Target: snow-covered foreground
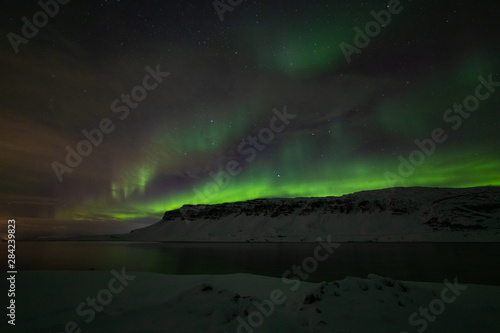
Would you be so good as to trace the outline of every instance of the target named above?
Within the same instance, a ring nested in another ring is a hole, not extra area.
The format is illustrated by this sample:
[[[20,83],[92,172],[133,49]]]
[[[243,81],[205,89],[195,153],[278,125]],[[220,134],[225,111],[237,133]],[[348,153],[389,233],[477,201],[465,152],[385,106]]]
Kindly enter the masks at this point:
[[[58,332],[101,332],[105,333],[196,332],[269,332],[300,333],[323,332],[384,332],[474,332],[489,333],[498,332],[500,325],[500,286],[463,285],[450,275],[448,283],[425,283],[396,281],[374,275],[363,278],[348,277],[341,281],[312,283],[244,274],[208,276],[181,276],[131,272],[118,268],[114,273],[97,271],[34,271],[18,273],[16,287],[16,326],[7,325],[5,318],[0,325],[0,332]],[[6,280],[6,274],[2,274],[2,280]]]

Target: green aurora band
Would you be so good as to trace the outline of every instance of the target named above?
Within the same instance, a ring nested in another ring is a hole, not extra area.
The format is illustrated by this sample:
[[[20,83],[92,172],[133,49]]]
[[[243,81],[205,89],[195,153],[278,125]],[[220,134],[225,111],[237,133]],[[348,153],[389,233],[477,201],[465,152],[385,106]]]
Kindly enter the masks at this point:
[[[243,139],[265,127],[270,116],[266,107],[271,99],[264,93],[269,87],[263,86],[250,93],[249,98],[218,112],[219,117],[207,118],[202,116],[188,124],[169,125],[159,124],[146,142],[143,156],[116,170],[108,192],[84,201],[81,206],[59,211],[59,218],[87,218],[98,215],[120,220],[161,217],[165,211],[175,209],[187,204],[212,204],[262,198],[283,198],[319,196],[338,196],[359,191],[391,187],[385,176],[386,172],[397,173],[399,155],[407,158],[417,147],[413,140],[430,138],[433,128],[442,128],[448,137],[446,142],[436,145],[435,151],[409,176],[394,186],[463,187],[500,185],[500,152],[487,144],[498,129],[488,125],[489,121],[488,113],[498,113],[500,92],[493,93],[456,131],[442,119],[444,112],[474,92],[479,76],[486,77],[500,67],[498,59],[486,55],[497,54],[491,50],[478,50],[474,58],[465,53],[459,61],[450,62],[448,67],[423,74],[406,89],[404,81],[393,83],[386,99],[379,99],[372,105],[365,106],[368,110],[353,120],[346,114],[330,117],[324,116],[319,120],[303,114],[329,114],[332,110],[294,110],[302,120],[279,133],[253,161],[248,162],[235,151]],[[324,12],[325,22],[313,23],[308,31],[301,30],[289,22],[285,25],[248,27],[241,28],[235,35],[246,36],[244,42],[257,63],[271,73],[308,80],[335,72],[346,64],[338,45],[343,41],[351,42],[354,35],[352,18],[344,16],[332,17],[338,8]],[[240,174],[229,177],[228,184],[216,185],[208,172],[219,173],[230,159],[236,159],[242,169]],[[162,175],[167,180],[184,168],[191,170],[183,176],[186,182],[181,186],[165,183],[163,193],[151,191]],[[397,37],[398,29],[404,27],[404,12],[391,23]],[[366,147],[380,138],[382,143],[374,150]],[[382,34],[377,42],[391,42],[390,37]],[[301,13],[289,20],[298,22],[305,14]],[[359,21],[366,22],[371,18],[368,14]],[[386,92],[382,84],[378,96]],[[473,136],[474,142],[466,141]],[[478,128],[486,129],[477,133]]]

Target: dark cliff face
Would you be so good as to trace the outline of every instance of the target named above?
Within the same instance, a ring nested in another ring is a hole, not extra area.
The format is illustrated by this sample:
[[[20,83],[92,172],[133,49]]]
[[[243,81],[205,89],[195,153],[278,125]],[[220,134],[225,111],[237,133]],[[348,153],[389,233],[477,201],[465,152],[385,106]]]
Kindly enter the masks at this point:
[[[211,205],[185,205],[178,209],[166,212],[163,218],[165,220],[172,220],[180,218],[189,220],[204,219],[210,219],[214,220],[231,215],[238,216],[242,215],[249,216],[253,216],[264,215],[273,218],[290,215],[296,213],[300,215],[325,214],[377,213],[378,212],[389,211],[395,215],[402,215],[412,213],[420,209],[418,204],[407,199],[396,199],[398,198],[368,200],[359,198],[355,194],[341,197],[304,198],[282,199],[258,199],[232,203],[227,203]]]
[[[313,199],[283,199],[279,201],[272,199],[268,201],[264,199],[254,200],[238,203],[230,203],[211,205],[186,205],[176,210],[166,212],[163,219],[169,220],[188,217],[192,219],[202,218],[215,219],[234,214],[235,216],[244,215],[248,216],[265,215],[269,216],[273,218],[280,216],[286,216],[296,212],[300,215],[323,214],[347,214],[359,212],[364,213],[375,213],[390,210],[393,214],[398,215],[409,214],[419,209],[416,204],[405,200],[394,199],[388,202],[384,202],[379,200],[369,201],[367,200],[357,201],[352,198],[339,199],[337,198],[315,198]]]
[[[266,216],[270,218],[277,218],[292,215],[299,216],[317,214],[374,214],[383,213],[391,215],[403,216],[413,214],[419,217],[426,224],[437,229],[446,228],[454,230],[465,229],[477,229],[488,228],[480,222],[487,221],[500,225],[498,218],[500,214],[500,187],[482,187],[463,189],[422,188],[401,188],[360,192],[339,197],[276,199],[257,199],[239,202],[208,205],[186,205],[176,210],[168,211],[164,214],[163,220],[169,221],[178,219],[191,221],[198,220],[218,220],[228,216]],[[476,221],[475,225],[470,225],[471,221]]]

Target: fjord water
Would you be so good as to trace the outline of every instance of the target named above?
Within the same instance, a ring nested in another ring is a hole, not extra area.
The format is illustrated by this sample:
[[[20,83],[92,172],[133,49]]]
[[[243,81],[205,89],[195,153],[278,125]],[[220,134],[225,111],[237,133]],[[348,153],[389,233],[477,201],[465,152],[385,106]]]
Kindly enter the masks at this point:
[[[127,271],[140,271],[170,274],[221,274],[244,273],[280,277],[294,265],[301,266],[304,259],[313,256],[317,243],[174,243],[74,241],[18,242],[16,248],[16,262],[18,270],[108,270],[126,267]],[[500,285],[500,243],[341,243],[326,261],[318,262],[318,269],[310,274],[301,269],[308,277],[302,280],[314,282],[339,280],[348,276],[365,277],[370,273],[408,281],[439,282],[457,277],[459,282],[481,284]],[[6,257],[6,247],[1,247],[1,255]],[[287,278],[297,276],[293,272]]]

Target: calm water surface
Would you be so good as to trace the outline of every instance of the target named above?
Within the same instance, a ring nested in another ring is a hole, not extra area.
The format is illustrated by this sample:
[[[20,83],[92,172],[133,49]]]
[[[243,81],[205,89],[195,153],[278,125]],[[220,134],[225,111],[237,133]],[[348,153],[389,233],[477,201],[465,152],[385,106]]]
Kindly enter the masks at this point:
[[[96,242],[16,242],[16,262],[18,270],[107,270],[125,267],[129,271],[142,271],[173,274],[215,274],[248,273],[279,277],[294,265],[301,265],[304,259],[313,255],[316,243],[177,243]],[[337,280],[349,276],[365,277],[370,273],[391,277],[395,279],[435,282],[441,282],[445,279],[452,279],[457,276],[459,282],[496,285],[500,285],[500,243],[342,243],[330,256],[327,260],[318,264],[318,269],[306,280],[313,282]],[[7,257],[6,246],[2,246],[0,252],[3,258]]]

